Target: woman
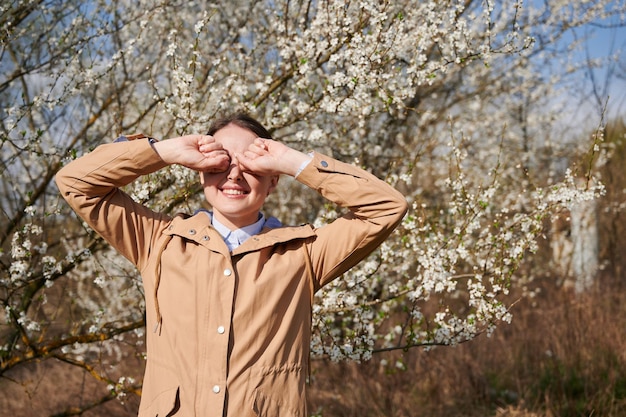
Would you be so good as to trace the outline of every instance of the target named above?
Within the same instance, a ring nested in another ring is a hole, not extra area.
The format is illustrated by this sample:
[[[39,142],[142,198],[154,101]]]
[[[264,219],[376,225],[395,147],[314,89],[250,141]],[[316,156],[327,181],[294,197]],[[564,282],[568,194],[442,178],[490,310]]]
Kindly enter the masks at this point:
[[[55,179],[64,198],[86,222],[139,269],[145,290],[147,315],[147,360],[139,416],[307,416],[305,391],[311,328],[311,309],[314,292],[349,269],[373,251],[400,222],[408,207],[401,193],[365,171],[318,153],[307,155],[271,139],[266,129],[246,114],[236,114],[216,122],[207,135],[190,135],[157,142],[140,134],[103,145],[60,170]],[[204,194],[212,210],[168,217],[135,202],[119,188],[170,164],[180,164],[199,172]],[[310,225],[286,227],[273,217],[266,218],[260,211],[266,198],[275,188],[282,173],[291,176],[349,212],[328,225],[316,229]]]

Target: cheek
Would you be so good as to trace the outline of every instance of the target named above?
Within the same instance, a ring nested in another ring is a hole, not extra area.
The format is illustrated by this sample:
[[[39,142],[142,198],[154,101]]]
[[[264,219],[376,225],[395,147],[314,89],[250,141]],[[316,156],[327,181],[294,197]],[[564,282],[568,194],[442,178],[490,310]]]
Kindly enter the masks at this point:
[[[220,179],[218,175],[205,173],[200,173],[201,179],[201,184],[206,187],[209,186],[215,186],[219,183]]]
[[[217,185],[219,181],[212,176],[208,175],[204,175],[201,182],[202,184],[203,192],[206,198],[212,198],[212,196],[216,195],[218,191]]]
[[[248,182],[248,183],[252,190],[253,190],[258,194],[265,196],[266,196],[270,188],[271,183],[268,178],[258,179],[256,178],[249,181]]]
[[[211,206],[217,201],[218,197],[218,190],[216,187],[212,186],[207,186],[206,183],[203,188],[203,192],[204,198]]]

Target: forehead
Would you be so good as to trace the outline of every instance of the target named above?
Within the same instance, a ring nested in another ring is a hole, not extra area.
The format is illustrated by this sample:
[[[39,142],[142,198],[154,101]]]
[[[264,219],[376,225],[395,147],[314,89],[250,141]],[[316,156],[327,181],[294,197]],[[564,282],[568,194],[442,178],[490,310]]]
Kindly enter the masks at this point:
[[[220,143],[226,151],[245,151],[251,143],[257,138],[256,134],[249,130],[233,124],[230,124],[216,132],[213,136],[216,142]]]

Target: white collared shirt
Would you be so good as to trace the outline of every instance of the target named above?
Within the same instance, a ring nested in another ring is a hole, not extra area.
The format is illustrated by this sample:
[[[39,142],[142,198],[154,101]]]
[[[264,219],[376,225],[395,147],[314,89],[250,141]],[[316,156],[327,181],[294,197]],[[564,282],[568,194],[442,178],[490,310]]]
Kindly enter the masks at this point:
[[[259,220],[252,224],[235,230],[231,230],[216,219],[214,215],[212,215],[212,225],[220,234],[223,238],[230,251],[232,251],[253,235],[260,233],[265,223],[266,219],[263,213],[259,213]]]

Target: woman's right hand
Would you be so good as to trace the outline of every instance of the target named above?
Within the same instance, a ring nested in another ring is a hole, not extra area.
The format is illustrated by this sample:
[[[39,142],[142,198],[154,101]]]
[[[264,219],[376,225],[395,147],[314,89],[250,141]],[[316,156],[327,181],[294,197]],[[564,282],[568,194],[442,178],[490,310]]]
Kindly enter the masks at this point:
[[[216,142],[212,136],[206,135],[187,135],[154,143],[153,146],[162,159],[169,164],[179,164],[194,170],[204,172],[224,172],[230,165],[230,157],[227,151],[223,149],[222,145]]]

